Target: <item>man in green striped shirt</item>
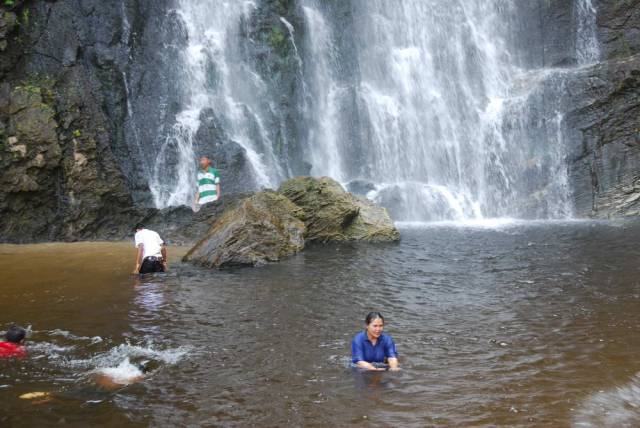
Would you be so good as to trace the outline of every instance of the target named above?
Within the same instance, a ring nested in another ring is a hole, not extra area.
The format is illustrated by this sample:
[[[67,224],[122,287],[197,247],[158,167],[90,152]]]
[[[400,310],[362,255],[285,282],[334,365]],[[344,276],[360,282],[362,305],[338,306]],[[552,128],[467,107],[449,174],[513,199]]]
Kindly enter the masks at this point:
[[[197,206],[201,206],[208,203],[216,201],[219,199],[221,194],[220,189],[220,176],[219,171],[211,166],[211,160],[206,156],[202,156],[199,161],[200,167],[197,175],[198,187],[195,200]]]

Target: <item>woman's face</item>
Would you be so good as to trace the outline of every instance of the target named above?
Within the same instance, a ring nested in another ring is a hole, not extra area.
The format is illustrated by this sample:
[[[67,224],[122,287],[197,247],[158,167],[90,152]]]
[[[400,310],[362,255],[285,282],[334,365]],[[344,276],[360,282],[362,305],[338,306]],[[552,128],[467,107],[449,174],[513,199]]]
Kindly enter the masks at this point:
[[[375,338],[379,338],[384,328],[384,323],[382,319],[378,318],[377,318],[373,320],[365,327],[367,331],[370,336]]]

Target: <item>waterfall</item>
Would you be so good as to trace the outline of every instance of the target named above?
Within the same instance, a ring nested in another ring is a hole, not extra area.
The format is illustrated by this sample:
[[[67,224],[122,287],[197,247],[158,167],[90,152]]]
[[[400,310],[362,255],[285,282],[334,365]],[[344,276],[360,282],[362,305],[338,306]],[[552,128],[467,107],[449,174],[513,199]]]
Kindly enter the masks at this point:
[[[179,0],[175,9],[185,27],[186,43],[180,61],[180,69],[176,81],[182,95],[182,109],[176,115],[172,131],[161,142],[150,183],[156,206],[161,207],[191,203],[195,193],[196,157],[201,154],[197,152],[196,136],[201,125],[203,111],[213,111],[228,136],[245,150],[259,187],[273,187],[285,175],[280,164],[273,151],[273,141],[265,121],[266,116],[263,101],[266,97],[267,85],[241,54],[244,41],[240,34],[241,26],[257,6],[254,1],[194,0]]]
[[[576,51],[578,64],[581,65],[591,64],[597,62],[600,56],[600,50],[597,35],[597,12],[592,0],[577,0],[577,10]]]
[[[382,0],[355,0],[351,2],[354,20],[352,29],[332,28],[323,15],[330,12],[317,0],[304,0],[303,4],[310,46],[307,53],[313,62],[309,85],[315,88],[314,120],[311,132],[309,158],[314,174],[331,176],[348,185],[351,181],[369,183],[372,189],[368,196],[388,207],[396,220],[465,220],[492,217],[563,218],[572,214],[562,137],[561,105],[553,99],[559,97],[565,72],[554,70],[528,70],[518,63],[509,41],[515,31],[512,18],[518,14],[517,2],[505,0],[405,0],[401,2]],[[345,70],[335,64],[335,41],[346,37],[355,37],[353,56],[357,59],[353,88],[348,88],[337,75]],[[349,158],[346,145],[352,144],[343,130],[356,123],[362,127],[362,148],[356,158]],[[593,58],[594,34],[580,28],[586,56]],[[595,9],[582,5],[590,0],[581,0],[581,23],[595,22]],[[352,112],[344,108],[354,90],[358,99]]]
[[[236,144],[242,147],[258,187],[274,187],[296,172],[330,176],[389,208],[395,220],[418,221],[463,220],[501,217],[536,218],[565,218],[573,215],[564,144],[564,110],[562,94],[573,69],[537,68],[524,60],[522,27],[522,5],[515,0],[352,0],[345,2],[298,0],[288,7],[291,15],[274,17],[264,30],[265,10],[270,10],[266,0],[175,0],[175,10],[184,31],[184,46],[172,68],[179,97],[172,127],[153,143],[157,154],[148,182],[157,207],[190,203],[195,192],[196,157],[203,152],[201,130],[205,120],[213,120],[226,137],[210,144]],[[594,0],[575,0],[575,56],[580,67],[599,59]],[[260,45],[259,32],[275,29],[276,42],[287,44],[279,53]],[[284,68],[272,70],[255,56],[277,55]]]
[[[310,130],[307,143],[310,148],[310,162],[313,175],[326,175],[340,181],[344,179],[342,167],[342,158],[339,145],[339,97],[342,90],[335,75],[338,71],[336,62],[333,55],[334,43],[330,29],[324,17],[317,9],[307,6],[303,8],[309,35],[309,46],[310,68],[308,72],[309,86],[312,90],[313,108],[312,114],[307,116],[310,122]]]

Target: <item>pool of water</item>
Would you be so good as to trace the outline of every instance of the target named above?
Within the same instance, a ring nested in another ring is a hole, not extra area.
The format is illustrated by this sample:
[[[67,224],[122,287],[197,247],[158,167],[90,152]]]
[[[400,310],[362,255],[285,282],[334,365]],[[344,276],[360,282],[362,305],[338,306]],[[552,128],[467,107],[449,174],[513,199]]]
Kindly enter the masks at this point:
[[[640,426],[640,282],[638,256],[640,223],[567,222],[498,223],[489,224],[402,225],[402,243],[389,245],[314,246],[290,260],[263,268],[213,272],[178,262],[185,248],[170,248],[173,261],[170,274],[140,280],[130,275],[134,255],[130,244],[95,243],[0,246],[0,331],[13,323],[31,326],[30,359],[0,362],[0,426],[96,425],[109,426],[520,426]],[[369,310],[379,310],[387,317],[386,331],[393,336],[401,356],[401,373],[360,374],[349,369],[349,344]],[[112,391],[99,388],[92,379],[97,372],[127,373],[139,360],[152,361],[152,370],[142,381]],[[47,399],[27,400],[19,398],[23,393],[49,392]]]

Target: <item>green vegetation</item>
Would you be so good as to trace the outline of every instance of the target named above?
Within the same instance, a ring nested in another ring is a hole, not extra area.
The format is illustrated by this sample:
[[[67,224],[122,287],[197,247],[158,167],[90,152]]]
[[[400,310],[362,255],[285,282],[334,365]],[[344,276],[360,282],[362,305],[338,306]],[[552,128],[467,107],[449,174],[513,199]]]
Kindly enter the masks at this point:
[[[30,12],[28,8],[24,8],[21,15],[21,25],[28,26],[29,22],[30,14]]]
[[[3,2],[4,6],[9,7],[13,7],[15,5],[15,1],[13,0],[3,0]]]
[[[23,90],[30,93],[35,94],[41,95],[42,91],[40,87],[27,83],[24,84],[19,86],[14,87],[17,90]]]
[[[276,0],[276,6],[279,14],[282,15],[286,15],[288,11],[289,5],[289,0]]]
[[[73,137],[78,138],[80,138],[82,136],[82,132],[78,129],[75,129],[73,132]]]
[[[277,25],[272,26],[268,37],[268,41],[271,46],[276,49],[281,49],[285,47],[286,43],[286,37],[282,29]]]

